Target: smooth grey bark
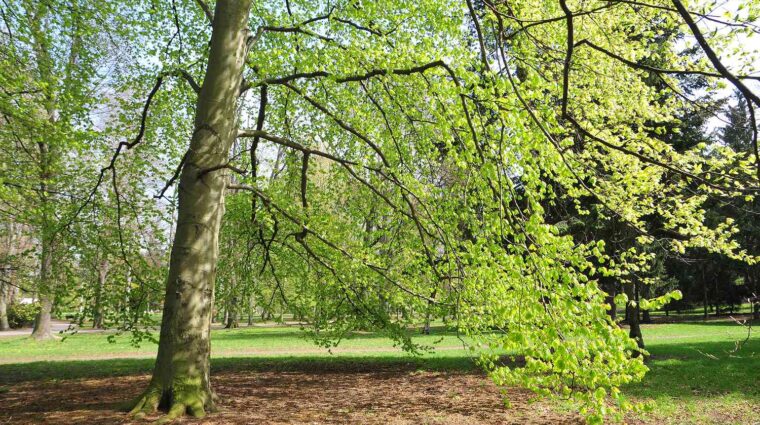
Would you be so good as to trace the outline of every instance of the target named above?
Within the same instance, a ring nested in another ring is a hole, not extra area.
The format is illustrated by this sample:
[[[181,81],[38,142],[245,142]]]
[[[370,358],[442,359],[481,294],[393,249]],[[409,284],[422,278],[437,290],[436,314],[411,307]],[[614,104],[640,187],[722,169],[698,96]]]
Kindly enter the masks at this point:
[[[186,413],[199,417],[214,408],[209,372],[210,336],[212,303],[217,263],[220,222],[224,211],[224,192],[227,175],[223,169],[206,173],[205,170],[225,164],[232,144],[236,136],[235,110],[241,84],[246,51],[247,26],[251,0],[219,0],[216,4],[206,73],[197,102],[194,134],[191,139],[189,153],[179,180],[178,218],[175,231],[165,296],[158,353],[151,381],[147,389],[135,404],[132,413],[139,414],[153,411],[160,405],[170,407],[164,421],[170,420]]]

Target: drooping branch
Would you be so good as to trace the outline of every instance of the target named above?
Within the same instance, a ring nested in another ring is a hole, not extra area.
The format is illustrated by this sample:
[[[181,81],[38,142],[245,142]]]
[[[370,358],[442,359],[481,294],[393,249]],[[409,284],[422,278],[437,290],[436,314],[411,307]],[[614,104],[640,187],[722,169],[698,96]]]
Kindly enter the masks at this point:
[[[101,169],[95,184],[84,201],[70,219],[69,224],[74,221],[84,209],[92,200],[95,194],[102,183],[105,177],[106,172],[110,170],[114,170],[116,162],[121,153],[126,150],[130,150],[142,141],[145,133],[147,117],[153,99],[163,83],[165,75],[161,74],[157,78],[155,83],[148,95],[143,107],[140,120],[140,126],[137,134],[131,142],[120,142],[117,146],[107,166]]]
[[[353,178],[369,189],[381,199],[396,212],[414,221],[418,229],[424,230],[424,233],[430,236],[433,236],[422,224],[418,215],[414,207],[414,203],[410,200],[407,194],[414,196],[412,192],[402,184],[395,178],[389,175],[378,168],[366,165],[362,165],[357,162],[345,159],[316,149],[310,148],[288,139],[272,135],[264,131],[248,130],[242,130],[238,133],[238,137],[260,137],[271,142],[300,152],[305,155],[312,155],[322,157],[342,166]],[[410,212],[403,210],[377,187],[361,176],[354,169],[354,167],[361,167],[379,175],[385,180],[398,187],[401,191],[406,202],[412,211]]]
[[[274,202],[260,190],[254,187],[245,185],[227,185],[229,189],[245,190],[251,192],[260,198],[266,204],[272,207],[281,215],[308,234],[313,236],[328,247],[339,253],[350,260],[359,262],[404,292],[415,297],[432,303],[441,305],[442,303],[425,295],[419,294],[411,290],[390,277],[386,272],[386,269],[370,262],[356,257],[343,248],[331,241],[309,227],[302,221]]]
[[[685,177],[693,180],[713,189],[723,192],[727,192],[756,193],[760,192],[760,187],[740,188],[732,188],[718,185],[690,172],[683,170],[666,163],[621,146],[615,144],[596,136],[581,126],[579,122],[569,115],[566,118],[581,134],[609,148],[634,157],[646,163],[652,164]]]
[[[262,85],[260,89],[260,99],[255,132],[261,132],[263,129],[266,117],[266,108],[268,100],[268,85]],[[255,182],[258,176],[256,151],[260,140],[260,136],[255,135],[251,144],[249,152],[252,178]],[[257,197],[252,195],[251,200],[251,223],[255,222],[256,218],[256,209]]]
[[[178,69],[166,75],[172,75],[184,78],[188,83],[196,94],[200,94],[201,87],[195,80],[186,70],[182,69]]]
[[[728,70],[706,40],[704,36],[689,12],[684,6],[680,0],[672,0],[678,12],[691,31],[703,51],[720,75],[728,80],[747,98],[748,102],[756,103],[754,104],[760,107],[760,98],[755,94],[738,78]]]
[[[480,57],[483,70],[486,70],[488,66],[488,63],[483,34],[480,23],[472,3],[472,0],[466,0],[467,7],[475,28],[476,32],[477,39],[479,46]]]
[[[713,72],[697,70],[689,70],[667,69],[651,66],[626,59],[623,57],[597,45],[587,39],[583,39],[575,43],[575,47],[587,46],[595,50],[619,61],[631,67],[648,71],[659,74],[692,75],[700,75],[709,77],[724,78],[722,74]],[[753,80],[760,81],[760,76],[740,75],[735,77],[741,80],[742,79]]]
[[[760,27],[756,24],[752,22],[733,22],[721,19],[716,15],[694,12],[696,11],[689,11],[689,13],[700,18],[719,24],[732,27],[747,28],[756,33],[760,33]],[[645,2],[633,0],[605,0],[610,4],[626,4],[630,5],[674,12],[678,12],[678,10],[674,8],[658,4],[647,3]]]
[[[350,20],[338,17],[332,17],[336,21],[348,25],[358,30],[366,32],[373,35],[380,36],[384,36],[387,35],[375,29],[361,25],[357,23]]]

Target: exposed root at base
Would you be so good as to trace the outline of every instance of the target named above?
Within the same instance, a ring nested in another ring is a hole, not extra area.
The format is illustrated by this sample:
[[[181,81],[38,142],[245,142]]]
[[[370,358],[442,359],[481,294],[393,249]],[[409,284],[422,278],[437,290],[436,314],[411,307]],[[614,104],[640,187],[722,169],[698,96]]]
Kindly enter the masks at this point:
[[[196,418],[202,418],[206,416],[207,407],[209,411],[214,411],[214,404],[211,400],[212,397],[198,387],[190,387],[182,390],[173,390],[167,399],[171,400],[167,414],[159,418],[155,423],[158,424],[166,424],[186,414]],[[164,396],[164,392],[160,386],[151,384],[147,390],[132,404],[132,407],[128,414],[137,419],[143,418],[148,414],[156,412]]]

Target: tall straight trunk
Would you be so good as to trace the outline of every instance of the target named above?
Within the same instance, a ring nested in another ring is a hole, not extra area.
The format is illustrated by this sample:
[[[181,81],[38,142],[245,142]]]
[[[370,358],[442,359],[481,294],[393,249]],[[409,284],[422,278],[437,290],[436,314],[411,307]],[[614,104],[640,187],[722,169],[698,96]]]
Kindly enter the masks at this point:
[[[222,169],[206,173],[206,169],[223,166],[227,161],[230,148],[236,136],[235,109],[240,90],[246,51],[247,26],[251,0],[218,0],[216,5],[206,74],[197,100],[195,128],[187,158],[180,177],[179,185],[178,215],[166,289],[158,353],[151,381],[147,389],[135,404],[132,412],[138,414],[154,411],[160,404],[170,408],[165,420],[170,420],[186,413],[199,417],[215,407],[211,388],[209,366],[212,302],[218,254],[219,228],[224,209],[224,195],[226,172]]]
[[[104,290],[109,267],[108,261],[104,260],[99,264],[98,271],[98,284],[96,289],[94,310],[93,313],[93,328],[99,329],[103,328],[103,305],[102,298]]]
[[[35,319],[32,338],[41,340],[53,338],[51,323],[51,315],[55,298],[55,281],[51,279],[55,257],[54,248],[56,243],[55,200],[50,198],[49,191],[57,176],[56,165],[61,157],[61,149],[47,139],[52,136],[43,132],[37,135],[39,192],[40,197],[38,207],[40,212],[39,237],[41,246],[40,271],[38,283],[39,300],[41,308]],[[38,76],[41,81],[53,81],[55,77],[55,59],[52,58],[47,37],[50,30],[47,23],[48,7],[40,3],[33,9],[29,8],[33,48],[36,61]],[[54,128],[58,120],[58,94],[54,91],[45,93],[42,111],[49,124]],[[80,46],[80,37],[74,37],[69,52],[69,67],[75,66]]]

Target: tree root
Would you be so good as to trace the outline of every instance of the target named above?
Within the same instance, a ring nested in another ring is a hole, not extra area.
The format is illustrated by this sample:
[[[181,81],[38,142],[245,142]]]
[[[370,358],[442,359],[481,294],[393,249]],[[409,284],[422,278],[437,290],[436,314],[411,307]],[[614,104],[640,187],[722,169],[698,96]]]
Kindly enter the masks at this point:
[[[158,419],[154,424],[164,424],[169,423],[186,414],[196,418],[201,418],[205,417],[207,411],[214,411],[214,405],[212,393],[205,391],[200,387],[195,385],[183,386],[185,385],[176,385],[171,391],[169,408],[167,414]],[[136,419],[144,418],[147,415],[156,412],[165,394],[161,386],[151,383],[146,391],[132,403],[128,414]]]
[[[144,417],[146,415],[156,411],[162,398],[162,391],[160,387],[151,383],[148,388],[136,401],[132,403],[132,407],[129,411],[129,415],[139,419]]]

